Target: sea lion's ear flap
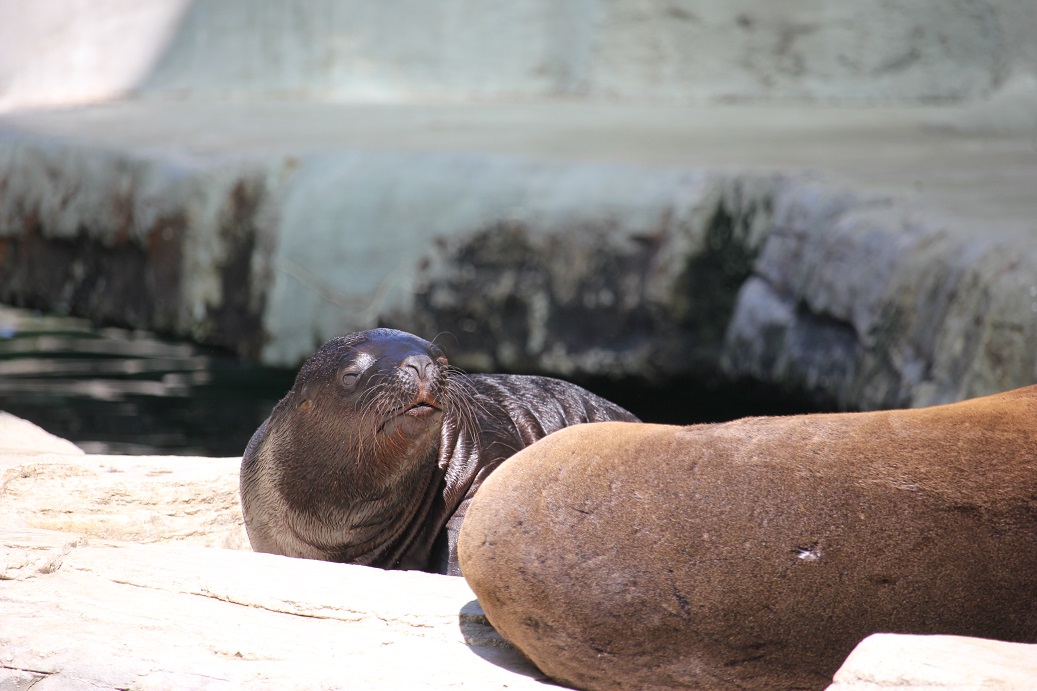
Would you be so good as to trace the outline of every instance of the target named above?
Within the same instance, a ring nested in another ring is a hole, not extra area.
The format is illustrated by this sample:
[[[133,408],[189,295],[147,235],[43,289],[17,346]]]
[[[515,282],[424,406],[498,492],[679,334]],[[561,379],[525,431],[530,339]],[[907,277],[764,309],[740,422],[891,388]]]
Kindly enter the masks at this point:
[[[301,412],[307,412],[313,407],[313,398],[310,390],[311,386],[305,386],[297,392],[297,399],[296,403],[297,409]]]

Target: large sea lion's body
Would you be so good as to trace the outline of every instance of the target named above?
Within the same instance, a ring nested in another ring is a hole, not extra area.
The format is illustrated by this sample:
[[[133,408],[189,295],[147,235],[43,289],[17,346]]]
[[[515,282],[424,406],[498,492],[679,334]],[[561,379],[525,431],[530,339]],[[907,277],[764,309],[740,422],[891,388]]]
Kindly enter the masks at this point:
[[[682,427],[605,423],[565,429],[515,454],[486,481],[470,507],[458,544],[461,569],[494,626],[553,679],[585,689],[628,688],[759,689],[824,688],[853,647],[872,632],[951,634],[1037,643],[1037,386],[928,409],[744,419],[723,424]]]
[[[242,505],[248,535],[255,551],[400,569],[417,569],[457,575],[456,536],[468,503],[486,476],[510,455],[547,434],[570,425],[603,420],[637,420],[629,412],[573,384],[549,378],[512,375],[464,375],[450,369],[440,348],[411,334],[384,328],[341,336],[326,343],[302,366],[292,390],[281,400],[250,442],[243,457],[240,478]]]

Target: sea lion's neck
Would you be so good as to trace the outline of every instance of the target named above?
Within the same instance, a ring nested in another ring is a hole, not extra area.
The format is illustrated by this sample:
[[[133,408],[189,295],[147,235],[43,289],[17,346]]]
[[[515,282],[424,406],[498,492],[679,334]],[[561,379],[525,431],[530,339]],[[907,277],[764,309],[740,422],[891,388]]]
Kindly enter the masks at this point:
[[[292,445],[295,450],[291,462],[283,465],[281,489],[293,509],[315,511],[314,501],[322,502],[325,510],[350,511],[355,504],[375,502],[380,498],[420,484],[436,469],[439,451],[439,429],[435,428],[417,437],[407,437],[401,434],[376,436],[349,429],[337,434],[317,435],[306,429],[294,430]]]
[[[424,521],[438,492],[436,487],[442,480],[443,472],[439,467],[439,429],[433,429],[429,433],[415,437],[394,436],[373,444],[340,437],[334,444],[320,439],[297,437],[295,458],[303,462],[284,468],[286,481],[281,484],[280,490],[289,508],[289,524],[298,539],[330,554],[338,561],[394,568],[424,532]]]

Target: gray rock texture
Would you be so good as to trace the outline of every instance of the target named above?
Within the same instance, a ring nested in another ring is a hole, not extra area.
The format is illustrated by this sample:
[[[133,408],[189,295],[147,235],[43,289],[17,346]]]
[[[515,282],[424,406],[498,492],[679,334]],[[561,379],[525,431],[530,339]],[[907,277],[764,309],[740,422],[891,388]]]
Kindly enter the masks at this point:
[[[726,333],[722,364],[729,374],[801,387],[829,398],[840,408],[872,408],[931,405],[1001,391],[1037,380],[1037,360],[1026,344],[1037,338],[1037,285],[1032,267],[1037,266],[1037,248],[1030,236],[972,232],[964,222],[937,222],[912,216],[886,204],[835,196],[824,199],[822,191],[806,187],[776,200],[771,229],[753,267],[752,275],[742,286]]]

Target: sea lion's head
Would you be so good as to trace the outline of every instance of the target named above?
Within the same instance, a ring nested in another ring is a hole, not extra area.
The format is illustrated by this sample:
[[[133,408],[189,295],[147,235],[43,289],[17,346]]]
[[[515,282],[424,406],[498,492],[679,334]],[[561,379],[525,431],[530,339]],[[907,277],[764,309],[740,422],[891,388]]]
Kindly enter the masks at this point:
[[[448,360],[438,346],[411,334],[391,329],[375,329],[341,336],[328,341],[309,358],[300,370],[292,391],[298,415],[316,417],[348,438],[354,438],[358,449],[417,441],[437,432],[442,425],[448,377]]]
[[[437,345],[404,331],[380,328],[335,337],[323,345],[302,365],[293,387],[272,416],[273,436],[290,445],[290,453],[277,453],[295,467],[284,468],[285,487],[294,489],[318,482],[335,497],[334,485],[342,485],[339,497],[372,497],[387,491],[389,487],[436,463],[444,420],[448,411],[457,407],[458,396],[451,393],[461,385],[455,382],[445,354]],[[300,483],[300,474],[310,479]]]
[[[258,551],[394,568],[417,568],[459,574],[454,546],[467,503],[485,476],[519,448],[566,425],[605,419],[636,419],[627,412],[571,384],[547,378],[504,375],[467,375],[452,369],[440,347],[411,334],[388,328],[342,335],[325,343],[302,365],[293,387],[253,436],[243,456],[241,476],[242,505],[251,544]]]

